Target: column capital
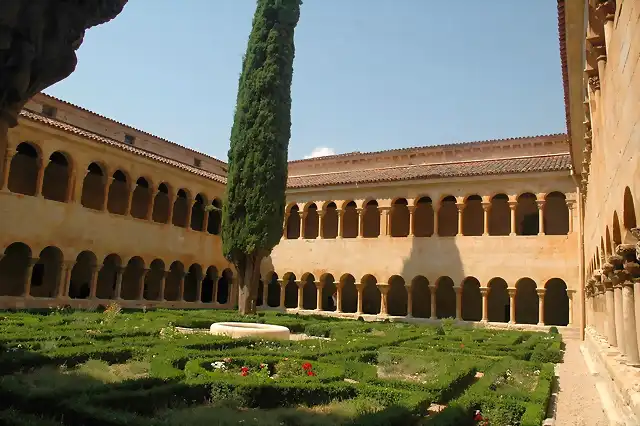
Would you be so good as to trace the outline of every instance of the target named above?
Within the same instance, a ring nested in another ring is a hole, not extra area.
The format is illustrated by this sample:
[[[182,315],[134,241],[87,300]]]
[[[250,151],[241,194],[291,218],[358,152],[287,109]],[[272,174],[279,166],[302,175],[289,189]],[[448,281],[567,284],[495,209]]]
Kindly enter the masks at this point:
[[[304,287],[304,286],[306,283],[306,281],[298,280],[294,280],[295,285],[300,288],[300,287]]]
[[[463,289],[462,286],[453,286],[453,288],[456,294],[459,293],[461,293]]]
[[[596,11],[605,22],[612,21],[615,19],[616,4],[615,0],[601,0],[596,6]]]
[[[480,287],[479,289],[481,293],[482,296],[487,296],[488,294],[490,289],[487,287]]]
[[[385,283],[377,283],[376,285],[377,287],[381,293],[382,294],[386,294],[389,292],[390,286],[389,284]]]
[[[537,288],[536,291],[537,295],[540,296],[544,296],[546,292],[546,289],[544,288]]]
[[[515,297],[517,289],[515,288],[507,288],[507,291],[510,297]]]
[[[481,204],[484,211],[489,211],[491,207],[491,202],[484,202],[484,200]]]
[[[546,200],[536,200],[536,202],[538,209],[542,209],[545,205]]]
[[[460,211],[464,210],[465,206],[465,203],[463,202],[456,202],[455,204],[456,206],[458,211]]]
[[[325,284],[324,282],[320,281],[314,281],[314,284],[317,289],[322,288],[324,288]]]
[[[575,206],[576,201],[574,200],[566,200],[566,204],[568,209],[572,211]]]
[[[516,200],[512,201],[508,201],[508,205],[511,210],[515,210],[518,204],[518,201],[514,201]]]
[[[358,291],[362,291],[364,288],[365,285],[366,284],[357,282],[353,284],[355,285],[355,286]]]

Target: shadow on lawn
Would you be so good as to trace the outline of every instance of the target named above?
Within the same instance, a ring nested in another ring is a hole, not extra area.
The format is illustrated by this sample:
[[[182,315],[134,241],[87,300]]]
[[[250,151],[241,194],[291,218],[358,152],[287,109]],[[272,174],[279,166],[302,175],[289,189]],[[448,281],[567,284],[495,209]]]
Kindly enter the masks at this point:
[[[66,372],[60,365],[60,360],[53,360],[45,355],[22,349],[9,351],[0,347],[0,369],[3,375],[0,381],[0,399],[3,407],[0,411],[0,423],[12,425],[34,424],[40,426],[56,425],[81,426],[89,425],[104,426],[190,426],[202,424],[225,425],[296,426],[344,425],[412,425],[418,421],[405,407],[392,406],[376,412],[368,412],[370,408],[354,405],[346,412],[339,402],[316,408],[296,407],[284,407],[267,410],[239,408],[228,403],[217,405],[211,403],[209,387],[153,378],[126,379],[118,382],[105,382],[89,375],[73,373],[71,368],[85,360],[68,359]]]

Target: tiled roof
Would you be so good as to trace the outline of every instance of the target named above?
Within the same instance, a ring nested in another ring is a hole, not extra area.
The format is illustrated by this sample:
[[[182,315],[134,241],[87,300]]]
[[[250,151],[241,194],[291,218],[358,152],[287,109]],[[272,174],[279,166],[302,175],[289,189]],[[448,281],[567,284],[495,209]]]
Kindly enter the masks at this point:
[[[543,141],[559,139],[566,140],[566,134],[562,133],[551,134],[531,136],[498,139],[479,141],[471,141],[443,144],[422,146],[414,147],[398,148],[387,150],[367,152],[352,152],[327,156],[302,159],[289,161],[289,163],[295,163],[310,162],[324,160],[330,160],[362,155],[371,156],[378,156],[381,154],[406,154],[415,151],[420,151],[426,149],[461,148],[473,147],[483,145],[487,145],[502,142],[531,141]]]
[[[226,178],[224,177],[186,164],[124,143],[84,130],[66,123],[37,114],[27,110],[22,110],[20,116],[64,131],[79,136],[121,149],[125,151],[151,159],[189,172],[204,177],[226,185]]]
[[[566,171],[570,170],[570,154],[560,154],[501,159],[480,160],[434,164],[412,165],[373,169],[345,171],[329,173],[298,176],[290,176],[288,180],[288,188],[296,188],[315,187],[333,185],[358,184],[425,179],[495,175],[537,172]]]
[[[569,170],[570,166],[570,154],[554,154],[500,159],[477,160],[418,165],[408,165],[360,170],[354,170],[296,176],[289,176],[288,183],[288,188],[299,188],[338,185],[400,181],[454,177],[469,177],[476,176],[558,171]],[[215,174],[160,155],[126,144],[32,112],[24,109],[20,115],[24,118],[50,126],[72,134],[121,149],[130,153],[148,158],[221,183],[226,185],[226,177]]]
[[[119,125],[153,138],[158,139],[169,144],[179,147],[220,163],[226,165],[225,162],[209,155],[185,146],[176,143],[169,140],[139,129],[113,119],[90,110],[83,107],[64,100],[48,94],[44,92],[41,92],[42,95],[61,103],[65,104],[103,119]]]

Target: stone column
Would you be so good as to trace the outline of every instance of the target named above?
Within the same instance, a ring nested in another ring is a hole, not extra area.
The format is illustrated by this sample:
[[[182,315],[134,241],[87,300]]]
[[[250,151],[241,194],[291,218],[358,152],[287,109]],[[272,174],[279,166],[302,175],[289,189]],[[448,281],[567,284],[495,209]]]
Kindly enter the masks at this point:
[[[296,280],[295,283],[297,287],[298,292],[297,309],[300,310],[304,309],[304,303],[303,305],[304,299],[304,286],[306,285],[306,281],[304,281]]]
[[[482,296],[482,322],[488,322],[488,300],[489,288],[485,287],[480,287],[480,291]]]
[[[202,303],[202,298],[201,300],[202,293],[202,289],[203,281],[206,276],[206,272],[205,274],[201,274],[197,279],[196,299],[195,302],[198,303]]]
[[[185,281],[187,273],[185,272],[181,272],[179,276],[179,288],[178,301],[183,302],[184,300]]]
[[[172,225],[173,221],[173,215],[174,209],[175,197],[171,194],[167,194],[169,210],[167,218],[166,224],[171,225]]]
[[[357,314],[360,315],[363,313],[363,298],[364,284],[362,283],[357,283],[355,284],[357,291]]]
[[[411,283],[405,284],[405,286],[407,294],[407,314],[406,316],[410,318],[413,316],[412,313],[412,288]]]
[[[414,218],[415,214],[415,206],[411,205],[413,206],[408,206],[409,214],[409,231],[408,236],[412,238],[415,234],[414,226],[415,220]]]
[[[97,288],[98,272],[99,265],[92,265],[91,268],[90,289],[90,294],[89,298],[92,299],[96,299]]]
[[[541,326],[545,325],[544,310],[545,310],[544,305],[544,301],[546,290],[547,289],[541,288],[537,288],[536,292],[538,296],[538,308],[539,320],[537,325]],[[570,313],[568,317],[571,317]]]
[[[206,210],[205,211],[203,207],[203,215],[202,228],[202,232],[207,233],[208,233],[208,225],[209,217],[210,213]]]
[[[434,209],[433,212],[433,232],[432,236],[438,235],[439,237],[439,233],[438,226],[439,226],[438,221],[438,210]]]
[[[76,181],[76,172],[74,168],[69,174],[65,194],[64,202],[69,203],[73,202],[74,188]]]
[[[131,184],[130,186],[129,184],[127,199],[127,203],[124,216],[130,216],[131,212],[132,204],[132,200],[134,193],[135,188],[135,184]]]
[[[507,290],[509,295],[510,301],[510,317],[509,324],[516,324],[516,288],[508,288]]]
[[[117,267],[116,272],[116,279],[115,288],[114,292],[113,299],[117,300],[121,300],[122,281],[125,268],[123,267]]]
[[[456,320],[462,320],[462,294],[463,288],[460,286],[454,286],[454,288],[456,296]]]
[[[149,195],[147,200],[145,216],[145,220],[150,221],[153,219],[153,210],[155,199],[155,195],[153,188],[150,187],[148,190],[149,191]]]
[[[463,212],[465,205],[464,203],[456,203],[456,205],[458,213],[458,223],[457,236],[459,236],[463,235]]]
[[[380,207],[380,237],[386,237],[392,235],[389,228],[390,216],[390,207]]]
[[[573,295],[574,297],[575,290],[569,290],[568,288],[567,293],[569,305],[568,307],[569,313],[568,311],[569,316],[568,321],[568,326],[572,326],[573,322],[573,310],[574,300]]]
[[[13,157],[16,153],[15,149],[7,149],[5,158],[4,163],[4,167],[2,175],[2,185],[0,188],[0,190],[8,189],[8,181],[10,172],[10,168],[11,162]]]
[[[37,169],[36,183],[36,187],[35,196],[38,197],[42,197],[43,178],[46,165],[44,160],[40,158],[38,158],[37,163],[38,171]]]
[[[364,232],[364,210],[363,208],[359,208],[357,209],[358,217],[358,233],[357,238],[363,238]]]
[[[220,278],[221,277],[215,276],[210,278],[212,278],[212,299],[211,303],[217,303],[218,287],[218,282]]]
[[[574,232],[573,229],[574,213],[573,208],[574,210],[574,201],[570,200],[566,200],[566,204],[568,208],[569,216],[568,228],[569,227],[568,233],[570,234]]]
[[[605,301],[606,307],[605,312],[606,334],[607,340],[610,346],[616,347],[617,343],[615,323],[615,314],[614,291],[613,285],[610,279],[606,278],[603,282],[605,289]]]
[[[306,222],[307,213],[308,212],[304,211],[299,213],[300,221],[300,228],[299,239],[303,239],[305,238],[305,234]]]
[[[325,212],[323,210],[319,210],[317,211],[318,215],[318,233],[316,239],[320,239],[324,238],[324,232],[323,228],[324,216]]]
[[[622,284],[617,276],[613,275],[612,279],[614,291],[614,311],[615,315],[614,319],[615,323],[617,347],[623,355],[626,348],[624,336],[625,336],[624,329],[625,325],[623,321],[623,305]]]
[[[489,234],[489,212],[491,207],[491,203],[489,202],[482,202],[483,214],[483,224],[484,228],[483,232],[483,236],[488,236]]]
[[[342,296],[343,288],[344,286],[342,282],[335,283],[336,287],[336,312],[338,313],[342,312]]]
[[[101,210],[107,212],[108,210],[108,200],[110,189],[111,184],[113,180],[113,178],[108,176],[105,176],[104,189],[102,205]]]
[[[380,311],[379,315],[382,316],[388,316],[388,298],[389,284],[383,284],[377,284],[377,286],[380,292],[381,296]]]
[[[144,296],[145,280],[146,276],[149,272],[150,270],[149,268],[145,268],[142,273],[139,279],[138,299],[139,301],[143,301],[144,300]]]
[[[544,235],[544,212],[545,200],[537,200],[536,202],[538,209],[539,226],[539,230],[538,235]]]
[[[317,298],[316,310],[318,311],[322,311],[323,292],[324,282],[314,282],[316,288]]]
[[[165,301],[165,295],[166,279],[170,272],[171,271],[162,271],[162,273],[160,277],[160,289],[158,299],[160,301]]]
[[[28,262],[27,266],[23,280],[23,297],[30,298],[31,296],[32,275],[34,266],[38,263],[39,259],[37,258],[30,258]]]
[[[437,288],[438,287],[429,285],[430,295],[430,319],[434,320],[437,319],[436,310],[437,307],[436,302],[436,292]]]
[[[336,210],[337,218],[337,239],[341,239],[343,236],[343,210],[339,209]]]
[[[510,223],[511,227],[510,236],[514,236],[517,234],[516,221],[516,215],[517,201],[509,201],[508,203],[510,210]]]
[[[192,217],[193,210],[192,209],[194,202],[187,197],[186,199],[187,209],[186,216],[186,220],[184,228],[188,230],[191,229]]]
[[[63,261],[62,264],[62,278],[59,283],[58,296],[65,299],[69,297],[69,291],[71,278],[72,270],[75,264],[75,261]]]
[[[625,352],[628,359],[628,365],[640,366],[640,355],[638,349],[638,344],[635,319],[635,307],[633,282],[628,279],[622,283],[623,289],[623,320],[625,324]]]
[[[286,309],[285,304],[285,297],[286,283],[282,280],[277,280],[280,286],[280,294],[279,309],[285,310]]]

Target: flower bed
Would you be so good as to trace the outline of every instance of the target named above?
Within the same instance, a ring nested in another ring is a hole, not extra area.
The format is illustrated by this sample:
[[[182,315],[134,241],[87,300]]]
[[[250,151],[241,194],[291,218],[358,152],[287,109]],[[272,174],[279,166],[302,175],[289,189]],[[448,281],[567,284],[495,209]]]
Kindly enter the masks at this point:
[[[556,334],[457,328],[449,323],[439,327],[392,323],[373,323],[293,316],[272,313],[246,318],[285,326],[330,340],[267,341],[175,332],[174,325],[198,327],[216,322],[240,320],[236,313],[221,311],[189,311],[187,315],[178,311],[162,310],[145,312],[99,312],[0,313],[0,398],[10,409],[0,413],[0,419],[27,418],[28,424],[176,426],[190,419],[188,424],[250,424],[254,418],[266,425],[383,424],[475,425],[474,414],[477,409],[494,425],[500,416],[522,426],[539,425],[545,416],[553,375],[552,361],[561,360],[560,337]],[[429,415],[429,407],[436,404],[445,410]]]

